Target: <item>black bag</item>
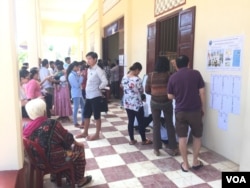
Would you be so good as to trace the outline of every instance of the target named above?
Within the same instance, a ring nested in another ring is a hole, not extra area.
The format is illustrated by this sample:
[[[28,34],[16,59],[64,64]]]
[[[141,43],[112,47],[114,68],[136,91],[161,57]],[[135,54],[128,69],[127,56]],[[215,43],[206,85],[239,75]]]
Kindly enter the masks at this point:
[[[102,96],[100,102],[100,107],[99,105],[100,111],[101,112],[107,112],[108,111],[108,107],[107,100],[105,96]]]

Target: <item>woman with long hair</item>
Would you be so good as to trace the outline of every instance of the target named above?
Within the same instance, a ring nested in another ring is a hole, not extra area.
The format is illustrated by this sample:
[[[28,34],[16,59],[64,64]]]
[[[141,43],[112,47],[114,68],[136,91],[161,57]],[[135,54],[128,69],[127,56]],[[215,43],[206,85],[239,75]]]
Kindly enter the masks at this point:
[[[83,81],[83,77],[80,72],[80,66],[79,62],[75,61],[69,65],[67,69],[67,79],[71,87],[71,95],[73,102],[73,122],[75,126],[76,127],[80,128],[84,128],[84,107],[85,103],[82,95],[82,91],[81,86]],[[81,105],[81,116],[82,120],[81,125],[77,122],[77,116],[79,105]]]
[[[24,87],[25,84],[28,83],[29,79],[29,71],[25,69],[21,69],[19,72],[20,82],[20,94],[21,106],[22,118],[29,118],[29,117],[25,109],[25,106],[28,101],[28,99],[25,92]]]
[[[151,99],[150,104],[152,113],[153,121],[153,138],[154,144],[153,144],[155,156],[160,156],[160,151],[158,150],[162,148],[160,129],[161,125],[161,113],[163,112],[166,127],[168,138],[168,144],[169,148],[167,149],[167,153],[172,156],[174,156],[178,154],[177,147],[175,129],[173,125],[173,109],[172,100],[169,100],[167,96],[167,86],[170,75],[170,65],[169,60],[165,57],[158,57],[155,66],[154,72],[149,73],[146,83],[145,89],[146,93],[151,95]]]
[[[39,78],[39,69],[36,67],[34,67],[30,69],[29,81],[28,82],[25,86],[25,88],[27,99],[34,99],[39,97],[43,97],[42,95],[41,88],[41,84],[43,84],[38,81],[40,81]]]
[[[128,117],[128,131],[130,139],[129,145],[133,145],[137,143],[137,141],[134,137],[134,121],[136,116],[138,123],[139,134],[141,135],[142,145],[145,145],[152,144],[152,141],[146,138],[145,132],[145,128],[143,122],[144,114],[143,103],[141,99],[141,94],[143,93],[143,89],[142,82],[141,78],[138,76],[142,69],[142,65],[138,62],[135,62],[129,69],[129,73],[122,78],[121,85],[123,87],[124,95],[123,104],[124,102],[124,107],[126,110]]]
[[[59,60],[57,60],[55,65],[57,70],[57,71],[54,76],[54,112],[56,116],[59,116],[59,119],[63,121],[66,120],[66,121],[70,121],[69,116],[73,115],[72,114],[72,110],[70,100],[69,90],[68,83],[66,79],[66,73],[63,67],[63,62]]]

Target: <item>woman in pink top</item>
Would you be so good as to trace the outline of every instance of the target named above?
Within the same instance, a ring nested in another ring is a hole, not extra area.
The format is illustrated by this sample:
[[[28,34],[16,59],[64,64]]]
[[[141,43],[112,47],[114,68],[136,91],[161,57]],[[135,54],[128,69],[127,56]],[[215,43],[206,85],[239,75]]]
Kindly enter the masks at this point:
[[[27,99],[34,99],[39,97],[43,97],[41,91],[41,84],[46,81],[49,77],[44,80],[41,82],[39,82],[39,72],[38,68],[35,67],[30,70],[30,79],[28,83],[27,83],[25,87],[26,95]]]

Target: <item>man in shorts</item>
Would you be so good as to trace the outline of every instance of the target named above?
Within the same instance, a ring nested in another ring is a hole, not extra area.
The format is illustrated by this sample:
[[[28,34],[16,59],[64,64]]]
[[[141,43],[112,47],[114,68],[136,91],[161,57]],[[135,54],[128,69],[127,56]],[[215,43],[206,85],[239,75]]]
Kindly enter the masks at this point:
[[[183,172],[187,172],[190,167],[187,157],[187,137],[188,129],[190,126],[193,137],[193,157],[192,168],[196,170],[203,166],[202,162],[198,158],[199,153],[201,146],[201,140],[203,128],[202,121],[202,116],[204,115],[205,103],[205,86],[204,81],[199,71],[190,69],[188,67],[189,58],[185,55],[180,55],[176,60],[177,72],[172,75],[169,80],[168,85],[168,99],[175,99],[176,103],[175,113],[176,121],[176,132],[179,138],[179,148],[183,161],[181,164],[181,168]]]
[[[89,52],[86,56],[88,66],[89,66],[87,73],[87,79],[85,91],[86,91],[86,100],[84,108],[84,132],[81,134],[76,136],[76,138],[86,138],[86,136],[88,140],[94,140],[99,139],[99,136],[101,128],[101,109],[99,108],[101,104],[102,94],[102,89],[105,89],[108,83],[104,70],[98,66],[97,62],[98,58],[98,55],[94,52]],[[88,136],[88,131],[90,122],[90,118],[92,114],[93,113],[96,125],[96,132],[94,135]]]

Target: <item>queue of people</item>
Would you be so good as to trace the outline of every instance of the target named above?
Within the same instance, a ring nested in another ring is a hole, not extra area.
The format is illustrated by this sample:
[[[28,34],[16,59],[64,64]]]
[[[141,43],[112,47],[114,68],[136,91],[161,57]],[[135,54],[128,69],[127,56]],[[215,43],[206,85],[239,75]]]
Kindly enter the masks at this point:
[[[109,89],[109,80],[105,71],[98,63],[98,55],[94,52],[89,52],[86,56],[86,62],[82,64],[78,62],[68,63],[64,63],[58,59],[54,64],[56,70],[53,75],[49,75],[48,65],[48,60],[43,60],[40,76],[39,78],[39,68],[23,69],[20,70],[20,97],[22,109],[22,117],[32,119],[24,127],[23,132],[23,136],[36,141],[42,146],[50,157],[50,164],[55,167],[62,164],[66,157],[65,152],[70,150],[70,159],[74,161],[75,169],[75,177],[78,187],[85,185],[91,181],[92,177],[88,176],[84,176],[85,167],[86,163],[83,144],[76,142],[72,134],[62,127],[60,121],[51,119],[51,115],[48,111],[52,108],[49,102],[54,100],[54,113],[62,118],[67,118],[73,114],[73,122],[76,127],[84,129],[82,133],[76,136],[75,138],[85,138],[89,141],[95,140],[100,138],[101,126],[101,111],[99,107],[102,96],[102,89]],[[142,69],[141,63],[136,62],[130,67],[128,72],[122,79],[120,85],[123,90],[123,105],[128,117],[128,131],[130,140],[128,144],[133,145],[137,144],[137,140],[134,137],[134,122],[136,117],[138,123],[138,129],[141,139],[141,145],[152,145],[154,154],[159,157],[162,148],[161,127],[164,123],[167,139],[167,153],[171,156],[175,156],[180,153],[183,161],[180,165],[182,172],[188,172],[189,168],[197,170],[203,166],[202,162],[198,158],[201,145],[202,127],[202,116],[204,115],[205,91],[205,87],[203,79],[199,72],[188,68],[188,64],[189,60],[187,56],[183,55],[177,58],[176,61],[171,61],[176,69],[176,73],[170,73],[170,61],[165,57],[159,57],[156,62],[154,71],[148,74],[146,82],[145,91],[142,84],[142,80],[139,76]],[[143,102],[145,96],[144,92],[151,95],[150,106],[152,114],[151,119],[153,122],[153,140],[146,138],[146,127],[150,122],[145,123],[144,107]],[[187,133],[190,126],[193,139],[193,162],[191,167],[187,159]],[[88,132],[92,113],[96,124],[96,131],[93,135],[89,135]],[[81,124],[78,123],[77,116],[79,106],[81,106]],[[57,145],[55,151],[45,149],[53,143]],[[175,126],[173,123],[173,109],[175,112]],[[59,158],[57,154],[53,155],[60,150],[62,153]],[[174,110],[173,106],[173,98],[177,104]],[[50,86],[50,84],[55,86],[53,89],[44,85]],[[73,102],[73,111],[71,107],[71,98]],[[44,134],[50,140],[44,140]],[[65,172],[65,177],[68,177],[67,172]],[[50,97],[52,90],[54,95]],[[63,68],[67,66],[67,71]],[[116,93],[114,88],[114,96]]]
[[[133,126],[135,117],[137,118],[139,131],[142,140],[142,144],[153,144],[154,152],[156,156],[160,156],[160,150],[162,147],[162,143],[163,139],[161,138],[162,124],[166,128],[167,136],[167,153],[172,156],[176,156],[180,152],[183,162],[181,162],[180,167],[183,172],[188,172],[190,168],[197,170],[203,167],[203,163],[198,159],[201,146],[201,140],[203,127],[202,122],[202,118],[204,114],[205,104],[205,86],[204,81],[199,71],[190,69],[188,67],[189,59],[186,55],[182,55],[177,58],[170,61],[165,57],[159,57],[156,62],[154,71],[149,73],[146,81],[145,92],[151,96],[150,105],[152,113],[153,125],[153,142],[145,138],[145,129],[147,125],[143,124],[143,107],[141,95],[144,92],[139,74],[142,69],[141,63],[135,62],[129,69],[128,74],[123,77],[121,84],[124,92],[124,96],[122,100],[123,104],[128,116],[128,129],[130,140],[129,144],[133,145],[138,142],[134,139]],[[193,140],[193,156],[192,167],[189,163],[187,157],[187,145],[189,128],[190,128]],[[175,128],[173,124],[173,100],[175,101]],[[170,73],[170,62],[175,70],[175,73]],[[177,144],[176,133],[178,137],[178,142]],[[166,139],[163,143],[166,144]]]

